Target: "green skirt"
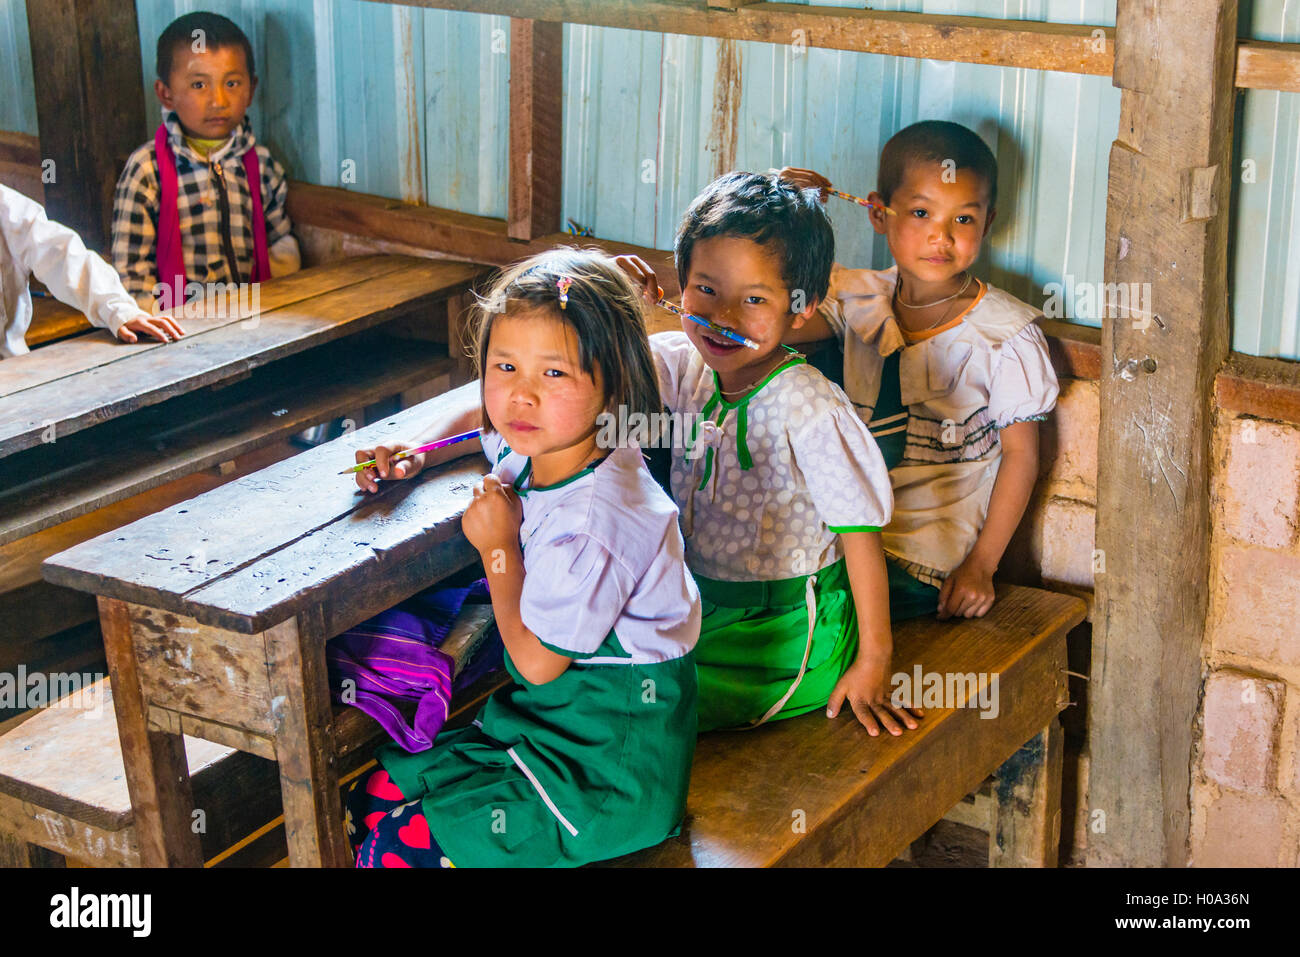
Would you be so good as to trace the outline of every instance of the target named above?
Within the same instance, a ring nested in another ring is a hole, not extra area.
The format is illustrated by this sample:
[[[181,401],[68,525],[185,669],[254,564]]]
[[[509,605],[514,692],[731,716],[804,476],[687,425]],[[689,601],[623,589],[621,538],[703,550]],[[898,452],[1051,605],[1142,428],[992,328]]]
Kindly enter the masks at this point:
[[[888,580],[891,621],[896,622],[929,614],[935,614],[938,609],[939,589],[914,577],[887,556],[886,561]]]
[[[835,684],[852,663],[858,648],[857,621],[845,563],[842,559],[812,575],[764,582],[726,582],[695,576],[701,595],[703,616],[700,638],[695,653],[699,683],[699,731],[737,727],[751,727],[766,721],[790,717],[825,707]],[[809,578],[815,614],[809,639]]]
[[[659,843],[675,832],[683,816],[696,735],[696,674],[692,655],[653,664],[586,664],[578,657],[559,678],[540,686],[523,682],[507,653],[505,661],[514,683],[493,694],[472,726],[440,735],[432,749],[412,755],[390,744],[376,755],[405,797],[420,800],[434,838],[456,866],[575,866],[616,857]],[[613,632],[593,657],[626,657]]]

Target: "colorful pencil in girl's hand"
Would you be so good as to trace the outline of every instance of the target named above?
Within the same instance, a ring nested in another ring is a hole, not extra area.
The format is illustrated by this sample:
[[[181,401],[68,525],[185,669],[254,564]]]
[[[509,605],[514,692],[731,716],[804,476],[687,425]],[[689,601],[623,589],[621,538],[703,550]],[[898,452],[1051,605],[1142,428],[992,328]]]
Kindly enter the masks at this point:
[[[887,214],[892,215],[896,215],[895,211],[889,207],[836,189],[828,188],[827,190],[829,194],[839,197],[865,207],[882,209]]]
[[[759,344],[734,331],[723,327],[707,319],[689,313],[672,303],[662,296],[662,288],[660,288],[660,296],[657,305],[697,323],[715,333],[754,350],[760,349]]]
[[[442,448],[481,436],[482,429],[476,429],[438,440],[434,442],[400,452],[391,457],[389,461],[393,463],[418,454]],[[376,465],[376,460],[373,459],[342,471],[338,475],[352,474]]]

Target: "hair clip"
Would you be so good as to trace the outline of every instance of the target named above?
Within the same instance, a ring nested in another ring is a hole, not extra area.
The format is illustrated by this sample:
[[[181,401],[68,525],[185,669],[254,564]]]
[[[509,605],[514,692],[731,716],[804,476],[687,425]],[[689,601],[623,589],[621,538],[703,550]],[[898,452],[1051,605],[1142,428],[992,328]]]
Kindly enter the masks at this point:
[[[562,311],[567,310],[568,298],[568,292],[573,282],[572,278],[565,276],[561,276],[557,281],[557,285],[559,293],[559,304]]]

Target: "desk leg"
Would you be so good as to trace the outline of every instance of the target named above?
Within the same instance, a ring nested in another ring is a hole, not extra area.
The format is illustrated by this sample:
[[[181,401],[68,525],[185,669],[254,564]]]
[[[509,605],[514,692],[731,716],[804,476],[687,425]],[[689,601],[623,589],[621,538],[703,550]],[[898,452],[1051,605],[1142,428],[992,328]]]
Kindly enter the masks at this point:
[[[1063,734],[1059,721],[1054,717],[1048,726],[998,769],[995,775],[993,829],[990,835],[989,867],[1057,867],[1061,817],[1061,782],[1063,755]]]
[[[273,713],[277,721],[276,751],[280,772],[286,834],[291,867],[350,867],[353,863],[344,832],[335,753],[322,617],[317,608],[265,631],[271,688]]]
[[[64,866],[64,859],[61,855],[34,844],[30,844],[21,837],[0,831],[0,868],[51,868]]]
[[[193,798],[182,734],[148,729],[147,706],[139,676],[129,612],[125,602],[100,596],[98,600],[101,626],[109,669],[121,749],[143,867],[179,866],[202,867],[203,861],[198,835],[192,830]]]

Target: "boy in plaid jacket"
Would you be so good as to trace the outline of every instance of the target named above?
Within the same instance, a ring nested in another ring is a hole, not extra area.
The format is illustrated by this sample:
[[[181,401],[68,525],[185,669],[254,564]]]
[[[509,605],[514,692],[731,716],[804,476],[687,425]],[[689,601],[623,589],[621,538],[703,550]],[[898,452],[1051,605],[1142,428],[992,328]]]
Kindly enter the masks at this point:
[[[196,295],[197,284],[256,282],[300,269],[300,255],[285,208],[287,185],[283,168],[254,137],[245,115],[257,83],[251,45],[245,34],[226,17],[200,11],[177,18],[163,32],[158,41],[156,93],[166,116],[153,141],[140,147],[130,156],[115,193],[112,257],[127,290],[141,302],[156,297],[155,309],[173,309]]]

